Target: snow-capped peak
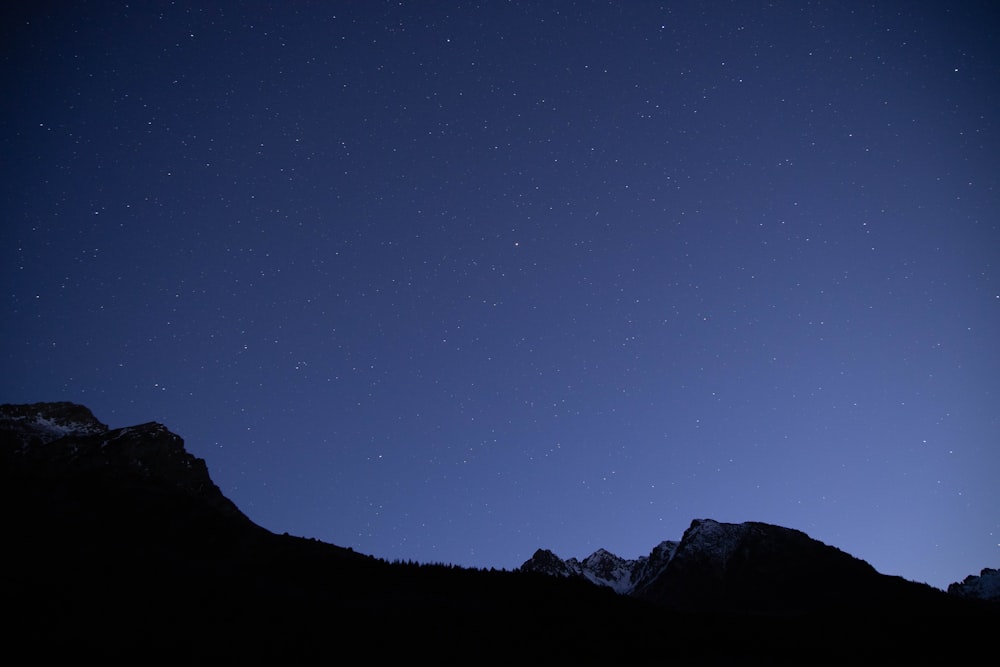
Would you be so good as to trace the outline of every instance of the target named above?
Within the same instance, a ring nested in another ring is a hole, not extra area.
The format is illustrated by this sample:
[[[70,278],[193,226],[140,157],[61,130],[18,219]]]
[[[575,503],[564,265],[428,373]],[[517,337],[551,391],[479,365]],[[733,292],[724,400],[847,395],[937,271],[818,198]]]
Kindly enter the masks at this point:
[[[624,559],[602,548],[583,559],[571,558],[564,561],[548,550],[538,550],[532,558],[521,566],[521,570],[560,576],[576,576],[584,578],[595,584],[608,587],[621,594],[628,595],[647,582],[660,574],[676,551],[678,543],[674,541],[664,541],[653,549],[649,556],[643,556],[636,559]]]

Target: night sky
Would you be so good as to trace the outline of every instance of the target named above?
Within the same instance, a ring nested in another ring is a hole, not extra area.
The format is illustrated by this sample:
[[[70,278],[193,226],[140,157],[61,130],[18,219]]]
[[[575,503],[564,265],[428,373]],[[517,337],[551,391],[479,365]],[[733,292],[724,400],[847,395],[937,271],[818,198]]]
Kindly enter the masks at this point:
[[[183,437],[223,491],[255,522],[273,531],[316,538],[383,558],[514,569],[542,546],[568,559],[602,548],[632,559],[681,534],[695,517],[789,526],[868,561],[880,571],[942,587],[1000,562],[1000,25],[993,2],[484,2],[10,3],[2,18],[0,402],[75,401],[113,428],[158,420]]]

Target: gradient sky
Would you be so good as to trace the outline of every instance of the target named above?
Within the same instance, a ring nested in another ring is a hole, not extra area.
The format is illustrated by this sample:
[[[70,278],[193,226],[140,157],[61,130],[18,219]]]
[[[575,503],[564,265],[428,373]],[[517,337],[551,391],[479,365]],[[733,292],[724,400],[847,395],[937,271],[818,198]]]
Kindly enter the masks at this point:
[[[757,520],[793,527],[872,563],[878,570],[942,587],[1000,562],[1000,26],[993,2],[490,2],[149,3],[11,3],[2,19],[2,226],[0,238],[0,402],[75,401],[113,427],[158,420],[183,437],[226,495],[260,525],[386,558],[512,569],[542,547],[580,558],[601,547],[631,559],[681,535],[692,519]]]

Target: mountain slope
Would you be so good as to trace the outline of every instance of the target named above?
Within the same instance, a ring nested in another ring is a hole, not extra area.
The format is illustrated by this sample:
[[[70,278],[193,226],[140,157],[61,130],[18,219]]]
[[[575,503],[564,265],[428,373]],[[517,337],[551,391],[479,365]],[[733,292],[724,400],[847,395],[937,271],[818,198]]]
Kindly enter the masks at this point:
[[[63,403],[0,406],[0,516],[5,538],[4,596],[12,613],[5,625],[8,652],[54,658],[81,655],[131,662],[136,657],[263,662],[345,657],[363,645],[365,659],[379,664],[425,654],[444,662],[463,662],[495,643],[489,654],[513,659],[523,646],[504,643],[512,635],[541,642],[551,631],[560,636],[569,620],[602,616],[617,633],[655,621],[646,606],[590,585],[508,572],[489,572],[447,567],[393,564],[316,540],[274,534],[254,524],[217,490],[203,462],[187,453],[180,438],[154,423],[118,429],[107,428],[84,407]],[[537,656],[584,657],[582,648],[540,644]],[[608,660],[622,650],[608,645]],[[588,647],[586,655],[602,655],[600,648]]]
[[[876,624],[859,599],[846,611],[810,611],[775,622],[766,615],[735,612],[724,605],[684,613],[655,598],[658,587],[679,589],[669,570],[689,557],[689,572],[713,568],[694,557],[712,525],[702,522],[679,543],[664,542],[646,558],[629,564],[604,551],[577,564],[579,572],[595,572],[595,579],[574,576],[555,577],[531,571],[497,572],[448,567],[393,564],[315,540],[274,534],[254,524],[217,490],[203,462],[187,453],[181,439],[156,423],[111,430],[80,405],[53,403],[0,406],[0,522],[5,532],[4,592],[9,613],[4,643],[11,656],[62,659],[84,655],[115,663],[139,659],[265,663],[358,658],[377,663],[430,658],[441,664],[497,664],[547,662],[595,664],[644,660],[654,654],[706,664],[799,664],[806,654],[812,663],[881,662],[919,648],[918,655],[960,659],[966,647],[956,640],[978,624],[995,623],[997,615],[971,602],[958,612],[946,607],[881,608]],[[741,548],[756,554],[755,539],[748,537],[723,560],[723,590],[732,591],[755,558],[740,559]],[[626,581],[637,596],[624,596],[594,582]]]
[[[639,597],[662,602],[676,608],[701,610],[723,608],[728,610],[755,613],[791,613],[816,612],[834,608],[844,609],[859,605],[871,608],[888,604],[896,598],[933,605],[948,602],[943,594],[927,586],[880,574],[866,562],[811,538],[797,530],[756,522],[725,524],[707,520],[695,520],[685,533],[673,558],[662,574],[634,593]]]
[[[645,556],[632,560],[624,559],[603,549],[598,550],[582,560],[571,558],[564,561],[549,550],[540,549],[518,569],[524,572],[530,572],[565,578],[580,578],[595,584],[608,587],[620,594],[631,595],[657,577],[673,556],[678,546],[677,542],[665,541],[652,550],[649,556]]]
[[[960,609],[953,597],[929,586],[878,573],[870,564],[809,537],[800,531],[758,522],[731,524],[705,519],[694,520],[679,542],[662,542],[646,557],[629,562],[601,549],[582,561],[572,558],[565,562],[550,551],[540,550],[520,567],[523,571],[578,578],[608,587],[620,593],[682,612],[713,612],[792,615],[858,608],[869,610],[918,609],[939,611]]]

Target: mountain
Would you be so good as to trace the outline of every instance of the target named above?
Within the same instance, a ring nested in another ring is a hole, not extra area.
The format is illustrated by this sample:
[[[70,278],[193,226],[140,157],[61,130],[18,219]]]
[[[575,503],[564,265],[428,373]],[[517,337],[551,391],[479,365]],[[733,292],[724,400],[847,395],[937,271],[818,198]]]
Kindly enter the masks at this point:
[[[628,562],[602,550],[581,561],[563,561],[550,552],[538,552],[529,566],[512,572],[389,562],[317,540],[272,533],[253,523],[214,485],[204,462],[187,452],[182,439],[157,422],[110,429],[83,406],[67,403],[0,405],[0,521],[4,534],[5,647],[9,655],[41,661],[85,656],[114,664],[138,659],[262,663],[347,659],[378,663],[430,659],[440,664],[581,663],[648,661],[650,656],[708,664],[879,663],[905,656],[960,661],[975,654],[968,638],[997,623],[996,606],[943,593],[926,596],[842,553],[791,530],[773,526],[695,521],[679,542],[663,542],[644,558]]]
[[[678,546],[677,542],[665,541],[652,550],[651,555],[632,560],[626,560],[603,549],[599,549],[581,561],[573,557],[564,561],[549,550],[540,549],[518,569],[522,571],[560,577],[575,577],[584,579],[592,583],[610,588],[617,593],[625,595],[633,595],[637,589],[641,589],[658,576],[673,556]]]
[[[245,522],[249,521],[211,480],[204,460],[196,458],[185,450],[183,440],[161,424],[153,422],[125,428],[111,429],[96,419],[87,408],[69,402],[21,406],[4,406],[0,414],[0,434],[4,464],[26,475],[34,474],[64,482],[91,475],[113,477],[120,482],[138,485],[148,494],[155,489],[158,493],[186,498],[215,513]]]
[[[657,621],[642,604],[622,604],[620,596],[593,586],[507,572],[388,562],[313,539],[275,534],[251,522],[213,483],[204,462],[187,452],[182,439],[157,422],[110,429],[83,406],[66,403],[0,405],[0,518],[4,539],[3,591],[9,613],[3,630],[10,655],[57,659],[84,655],[115,663],[146,656],[155,660],[277,662],[360,657],[377,664],[430,655],[439,663],[492,662],[492,656],[524,654],[526,646],[506,644],[512,635],[539,645],[531,655],[552,658],[602,655],[600,648],[541,643],[551,632],[561,636],[569,619],[607,615],[607,628],[617,632]],[[607,646],[607,659],[622,652],[620,647]]]
[[[601,549],[582,561],[572,558],[564,562],[549,551],[540,550],[521,566],[521,570],[565,577],[575,577],[608,587],[620,593],[684,612],[715,612],[790,615],[864,606],[868,609],[892,608],[904,603],[912,608],[936,609],[952,603],[942,592],[929,586],[878,573],[871,565],[796,530],[758,522],[730,524],[707,519],[694,520],[679,542],[668,541],[656,546],[649,556],[627,561]]]
[[[956,582],[949,585],[948,592],[964,598],[991,601],[1000,603],[1000,570],[993,568],[984,568],[979,575],[969,575],[961,582]]]

